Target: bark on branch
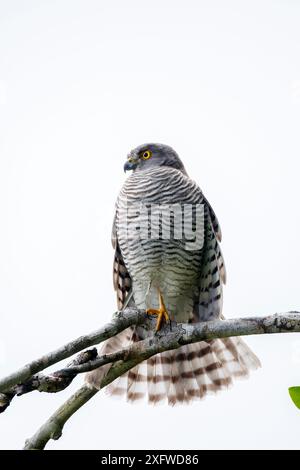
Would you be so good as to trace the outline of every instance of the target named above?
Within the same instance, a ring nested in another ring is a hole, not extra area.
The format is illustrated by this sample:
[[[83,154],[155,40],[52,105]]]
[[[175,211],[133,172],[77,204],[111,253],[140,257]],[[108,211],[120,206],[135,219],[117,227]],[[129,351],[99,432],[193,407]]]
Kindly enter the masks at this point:
[[[116,313],[110,323],[99,329],[87,335],[82,336],[51,352],[27,364],[18,370],[6,377],[0,380],[0,393],[8,392],[10,389],[16,385],[24,382],[30,378],[35,374],[60,361],[69,357],[86,348],[100,343],[113,336],[132,325],[141,323],[145,320],[146,312],[131,308],[132,309],[124,309],[124,311]]]
[[[16,385],[6,393],[0,393],[0,413],[4,412],[10,404],[13,398],[36,390],[40,392],[55,393],[63,390],[70,385],[77,374],[76,367],[82,365],[91,361],[97,357],[97,348],[83,351],[63,369],[54,372],[48,375],[45,375],[41,373],[36,374],[26,381]],[[73,369],[74,366],[75,372]]]
[[[158,334],[139,342],[135,343],[131,346],[115,353],[97,358],[85,364],[72,367],[73,372],[79,373],[94,369],[105,363],[112,362],[112,366],[101,382],[101,389],[142,361],[160,352],[178,348],[183,345],[200,341],[226,337],[265,334],[300,332],[300,312],[290,312],[263,317],[252,317],[241,319],[212,321],[207,323],[191,324],[178,324],[170,331],[167,326]],[[25,449],[43,449],[50,439],[57,439],[61,436],[63,428],[68,419],[82,406],[99,391],[84,385],[61,406],[32,437],[26,441]]]

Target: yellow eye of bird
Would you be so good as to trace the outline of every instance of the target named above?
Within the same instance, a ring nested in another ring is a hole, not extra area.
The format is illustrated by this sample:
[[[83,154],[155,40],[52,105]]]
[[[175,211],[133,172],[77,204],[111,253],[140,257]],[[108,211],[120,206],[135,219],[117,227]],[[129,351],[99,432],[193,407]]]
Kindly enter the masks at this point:
[[[152,152],[149,150],[147,150],[142,153],[142,158],[145,160],[149,159],[152,155]]]

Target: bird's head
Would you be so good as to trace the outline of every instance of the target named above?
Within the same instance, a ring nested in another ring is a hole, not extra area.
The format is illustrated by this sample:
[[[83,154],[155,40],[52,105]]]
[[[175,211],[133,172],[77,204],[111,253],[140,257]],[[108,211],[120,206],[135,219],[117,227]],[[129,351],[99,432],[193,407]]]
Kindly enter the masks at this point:
[[[126,163],[124,165],[124,170],[125,172],[129,170],[138,171],[142,171],[158,167],[164,166],[174,168],[186,173],[183,165],[177,153],[169,146],[162,144],[149,143],[141,145],[134,149],[128,154]]]

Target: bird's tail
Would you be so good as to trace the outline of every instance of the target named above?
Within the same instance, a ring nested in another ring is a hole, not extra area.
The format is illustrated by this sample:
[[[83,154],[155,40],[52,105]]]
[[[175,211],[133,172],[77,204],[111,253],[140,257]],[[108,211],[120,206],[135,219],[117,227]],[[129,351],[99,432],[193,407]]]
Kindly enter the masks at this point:
[[[232,337],[232,338],[216,339],[183,346],[176,350],[160,353],[141,363],[111,383],[106,389],[110,395],[126,396],[128,401],[134,402],[148,396],[148,401],[153,404],[167,400],[168,404],[172,405],[202,398],[211,393],[215,393],[230,386],[235,378],[247,377],[250,371],[260,367],[260,361],[240,337]],[[135,339],[133,329],[129,328],[109,340],[103,345],[99,354],[108,354],[130,345]],[[100,388],[100,382],[111,366],[109,364],[87,374],[86,381],[92,387]]]

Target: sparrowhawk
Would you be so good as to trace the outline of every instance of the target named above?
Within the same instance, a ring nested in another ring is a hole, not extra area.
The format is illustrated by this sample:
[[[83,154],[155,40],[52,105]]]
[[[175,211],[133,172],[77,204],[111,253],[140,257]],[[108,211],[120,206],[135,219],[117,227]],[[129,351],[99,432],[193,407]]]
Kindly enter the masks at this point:
[[[131,151],[124,166],[125,171],[132,170],[132,174],[126,179],[117,200],[112,235],[112,240],[115,251],[113,276],[119,310],[126,305],[133,305],[157,316],[156,331],[164,324],[166,329],[170,320],[181,322],[203,322],[222,318],[222,286],[226,281],[225,265],[219,243],[221,239],[220,225],[214,212],[198,185],[189,177],[180,158],[172,148],[166,145],[152,143],[142,145]],[[126,395],[129,401],[135,401],[147,395],[149,402],[154,403],[167,399],[169,404],[187,402],[228,387],[234,378],[248,376],[250,370],[258,368],[260,361],[240,337],[222,338],[182,346],[178,350],[162,352],[138,365],[109,385],[108,390],[114,395]],[[127,346],[143,337],[142,327],[129,328],[108,340],[102,348],[101,353],[109,353]],[[103,374],[111,366],[107,365],[87,375],[87,382],[92,386],[99,387]],[[192,234],[199,235],[197,244],[190,243]],[[187,235],[185,224],[190,228]],[[200,215],[197,220],[197,208]]]

